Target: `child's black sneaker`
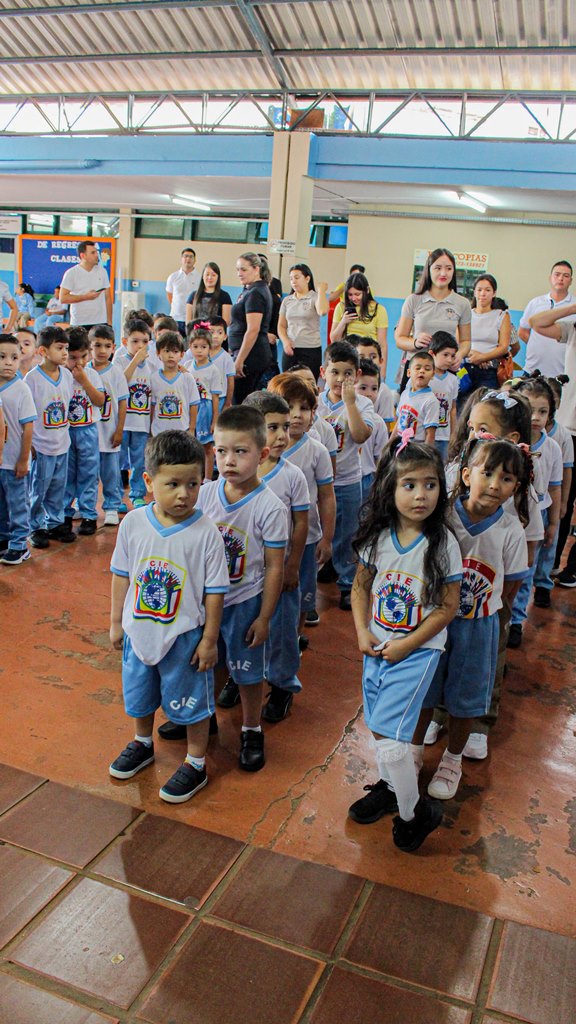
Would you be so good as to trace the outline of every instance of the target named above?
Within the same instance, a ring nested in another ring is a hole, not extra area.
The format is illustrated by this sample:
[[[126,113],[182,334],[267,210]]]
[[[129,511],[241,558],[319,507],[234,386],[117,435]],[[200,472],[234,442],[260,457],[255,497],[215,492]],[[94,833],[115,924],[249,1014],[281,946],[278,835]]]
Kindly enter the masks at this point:
[[[31,533],[30,538],[30,542],[32,546],[38,549],[44,549],[50,547],[50,541],[48,531],[43,529],[39,529]]]
[[[158,727],[158,734],[162,739],[172,741],[186,739],[187,735],[187,730],[185,725],[174,723],[170,721],[167,721]]]
[[[443,810],[441,802],[422,795],[416,805],[412,821],[407,822],[398,816],[393,819],[393,840],[396,846],[404,852],[412,852],[419,848],[427,836],[441,825],[443,814]]]
[[[331,583],[336,581],[338,577],[338,573],[334,567],[332,560],[329,560],[321,567],[317,574],[317,581],[321,583]]]
[[[510,625],[507,644],[507,648],[516,649],[520,647],[522,642],[522,636],[523,634],[522,625],[518,623],[514,623]]]
[[[187,801],[208,783],[206,769],[199,770],[185,761],[159,791],[160,798],[169,803],[179,803]]]
[[[246,771],[254,772],[259,770],[265,765],[264,746],[264,735],[262,731],[248,729],[241,732],[241,749],[239,759],[240,768]]]
[[[534,592],[534,606],[541,608],[551,608],[551,590],[545,587],[536,586]]]
[[[561,570],[555,578],[555,583],[563,587],[570,588],[576,588],[576,571],[566,567],[562,570]]]
[[[126,779],[131,778],[136,775],[139,771],[154,761],[154,749],[153,744],[149,746],[137,740],[133,740],[127,746],[109,767],[109,774],[113,777],[119,779]]]
[[[271,689],[262,710],[262,716],[264,720],[272,723],[276,723],[284,719],[287,715],[293,701],[293,693],[271,684]]]
[[[64,543],[73,543],[76,539],[76,533],[64,523],[47,531],[48,538],[51,540],[55,540]]]
[[[227,680],[217,699],[217,706],[228,709],[233,707],[240,702],[240,694],[238,686],[230,676]]]
[[[320,622],[320,617],[318,612],[315,608],[310,610],[306,613],[305,622],[306,626],[317,626]]]
[[[298,643],[299,651],[301,654],[306,651],[309,647],[310,640],[305,635],[301,634],[298,637]]]
[[[385,815],[390,813],[397,812],[398,808],[396,794],[392,791],[384,780],[380,780],[376,783],[363,786],[368,795],[356,801],[349,807],[348,814],[353,821],[360,824],[369,824],[375,822]]]
[[[3,552],[0,557],[0,562],[7,565],[16,565],[22,563],[30,558],[30,551],[26,548],[22,550],[9,549]]]
[[[90,519],[82,519],[78,531],[78,535],[89,536],[95,534],[97,527],[97,521]]]
[[[351,592],[342,590],[340,594],[339,609],[347,611],[351,611],[352,606],[351,603]]]

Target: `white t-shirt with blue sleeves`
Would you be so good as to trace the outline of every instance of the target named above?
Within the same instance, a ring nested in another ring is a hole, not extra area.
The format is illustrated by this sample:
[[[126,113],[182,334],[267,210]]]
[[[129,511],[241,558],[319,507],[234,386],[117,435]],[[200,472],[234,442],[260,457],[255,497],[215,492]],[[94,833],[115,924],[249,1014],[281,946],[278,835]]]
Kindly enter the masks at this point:
[[[219,381],[218,390],[221,395],[225,397],[227,393],[228,382],[230,378],[235,378],[235,365],[230,353],[223,349],[216,355],[211,357],[211,363],[217,369],[219,376]]]
[[[226,497],[224,479],[216,481],[203,484],[200,490],[198,505],[216,525],[224,542],[229,575],[230,589],[224,599],[225,607],[241,603],[261,593],[264,587],[265,565],[265,547],[285,549],[288,541],[288,518],[285,506],[264,482],[236,503],[229,503]]]
[[[480,619],[494,614],[503,606],[502,595],[504,582],[522,580],[529,574],[526,536],[519,519],[501,506],[494,514],[478,522],[473,522],[468,515],[461,500],[457,499],[448,519],[459,545],[463,563],[463,576],[460,597],[459,617],[467,619]]]
[[[436,430],[435,439],[441,441],[450,440],[450,416],[452,408],[457,399],[459,391],[459,380],[455,375],[446,370],[443,374],[435,374],[430,383],[431,388],[438,400],[440,409],[438,426]]]
[[[414,440],[424,441],[426,429],[437,428],[440,420],[440,404],[431,387],[422,388],[416,391],[412,391],[410,380],[401,396],[397,411],[397,428],[399,433],[411,427],[414,431]]]
[[[290,448],[286,450],[283,457],[287,461],[301,469],[306,479],[310,498],[309,520],[307,544],[316,543],[322,538],[322,530],[318,507],[318,487],[333,483],[333,476],[332,463],[327,450],[323,444],[305,432],[301,439]]]
[[[20,457],[22,442],[23,426],[28,423],[33,422],[37,419],[35,403],[30,389],[24,381],[16,377],[0,386],[0,405],[4,414],[6,435],[3,453],[0,463],[0,469],[13,471]]]
[[[179,372],[171,381],[166,378],[163,371],[157,371],[152,375],[151,382],[153,413],[151,432],[153,436],[168,430],[179,430],[188,431],[190,426],[190,407],[200,405],[200,398],[195,380],[192,374]]]
[[[227,592],[229,585],[225,551],[219,532],[211,521],[197,508],[189,518],[176,525],[167,528],[161,524],[154,513],[154,503],[134,510],[121,521],[111,562],[111,573],[129,578],[130,584],[123,608],[122,625],[137,656],[146,665],[156,665],[167,654],[177,637],[205,624],[204,594]]]
[[[128,388],[127,412],[124,430],[140,433],[150,433],[151,397],[151,378],[154,370],[148,357],[135,370],[127,384]],[[133,358],[124,346],[116,350],[113,360],[113,365],[118,365],[124,374]]]
[[[375,570],[371,591],[372,599],[372,616],[369,626],[370,630],[379,640],[384,642],[405,637],[418,627],[436,607],[424,602],[425,579],[424,560],[428,545],[428,539],[422,534],[406,547],[401,545],[394,530],[386,529],[381,533],[372,556],[367,546],[360,553],[360,559],[364,565]],[[462,561],[457,541],[451,533],[447,530],[447,570],[444,583],[457,582],[462,579]],[[445,627],[421,646],[442,651],[445,646],[448,631]]]
[[[332,426],[336,434],[337,442],[335,486],[345,486],[359,482],[362,475],[360,459],[360,446],[352,437],[349,429],[347,408],[343,400],[333,404],[329,399],[327,390],[319,395],[318,415]],[[356,395],[356,406],[365,424],[372,429],[374,424],[374,407],[371,401],[363,396]]]
[[[564,469],[573,468],[574,464],[574,450],[573,437],[565,426],[558,421],[554,421],[553,425],[548,432],[548,436],[552,438],[559,446],[561,450]]]
[[[122,400],[128,401],[128,385],[125,377],[118,363],[111,363],[99,371],[92,366],[90,367],[98,377],[105,396],[104,406],[99,410],[100,414],[98,421],[99,449],[101,453],[118,453],[120,449],[112,446],[112,438],[118,423],[118,403]]]
[[[362,477],[374,472],[383,450],[389,439],[388,429],[384,420],[381,416],[376,413],[374,415],[374,425],[372,433],[370,437],[362,446],[361,451],[361,459]]]
[[[562,452],[557,442],[543,431],[538,441],[531,445],[531,450],[537,457],[533,458],[534,474],[534,483],[538,496],[541,510],[548,508],[552,503],[552,498],[549,492],[549,486],[558,486],[562,484],[563,471]]]
[[[393,392],[384,381],[382,382],[379,389],[374,405],[375,411],[386,423],[393,423],[396,417],[395,396],[397,400],[397,393]]]
[[[100,407],[94,406],[83,386],[73,377],[73,391],[68,410],[70,429],[78,429],[96,424],[100,418]],[[98,373],[87,365],[84,371],[91,385],[101,392],[105,393],[105,387]]]
[[[292,512],[309,512],[310,506],[310,497],[308,485],[302,470],[291,462],[281,457],[276,466],[261,479],[284,504],[288,515],[289,537],[291,538],[293,530]],[[287,554],[288,556],[290,544],[288,545]]]
[[[38,417],[34,422],[33,439],[33,446],[36,451],[49,456],[58,456],[67,452],[70,445],[68,410],[74,387],[74,379],[70,371],[64,367],[60,367],[57,379],[53,381],[38,364],[26,375],[25,381],[32,393]]]
[[[338,447],[338,443],[335,430],[327,420],[321,418],[316,414],[309,430],[309,436],[323,444],[327,451],[330,457],[336,457]]]

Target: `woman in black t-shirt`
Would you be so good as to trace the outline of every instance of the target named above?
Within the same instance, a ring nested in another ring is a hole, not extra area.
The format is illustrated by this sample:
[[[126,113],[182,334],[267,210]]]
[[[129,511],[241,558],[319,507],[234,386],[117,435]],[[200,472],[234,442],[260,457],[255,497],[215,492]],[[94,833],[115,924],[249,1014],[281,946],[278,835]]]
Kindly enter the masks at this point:
[[[257,389],[261,377],[271,361],[271,354],[268,334],[272,310],[272,296],[269,288],[270,272],[266,261],[254,253],[244,253],[237,261],[236,266],[238,278],[243,286],[243,290],[231,309],[231,321],[228,333],[229,350],[235,360],[236,376],[234,392],[234,404],[241,404],[245,397]]]
[[[208,262],[204,266],[200,283],[197,290],[191,293],[187,298],[186,313],[186,324],[194,321],[203,319],[208,320],[215,316],[222,317],[229,325],[232,303],[232,299],[228,292],[221,289],[221,274],[219,266],[213,262]]]

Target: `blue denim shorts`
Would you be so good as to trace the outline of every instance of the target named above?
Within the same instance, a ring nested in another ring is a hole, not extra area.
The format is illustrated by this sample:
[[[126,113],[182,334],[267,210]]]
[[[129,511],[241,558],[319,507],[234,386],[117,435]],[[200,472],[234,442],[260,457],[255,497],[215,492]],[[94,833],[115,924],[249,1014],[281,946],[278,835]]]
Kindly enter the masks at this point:
[[[299,579],[299,584],[301,604],[301,611],[306,612],[315,608],[316,601],[317,581],[317,575],[318,567],[316,561],[316,542],[305,545],[303,556],[301,561]]]
[[[424,707],[429,708],[443,704],[451,715],[457,718],[474,718],[488,714],[498,658],[499,617],[496,613],[485,618],[473,619],[456,618],[449,625],[446,647],[424,702]]]

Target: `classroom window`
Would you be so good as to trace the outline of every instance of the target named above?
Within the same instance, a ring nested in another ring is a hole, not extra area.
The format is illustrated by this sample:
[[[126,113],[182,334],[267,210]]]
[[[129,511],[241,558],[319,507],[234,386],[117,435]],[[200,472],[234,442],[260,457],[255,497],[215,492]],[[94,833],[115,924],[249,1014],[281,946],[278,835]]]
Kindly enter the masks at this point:
[[[83,238],[89,235],[90,231],[89,217],[75,214],[68,214],[59,216],[59,229],[58,233],[62,235],[75,235]]]
[[[56,218],[53,214],[45,213],[33,213],[26,216],[26,233],[31,234],[56,234],[56,226],[55,224]]]
[[[141,217],[136,220],[135,231],[136,237],[149,238],[163,238],[184,239],[184,232],[185,218],[175,217]]]

